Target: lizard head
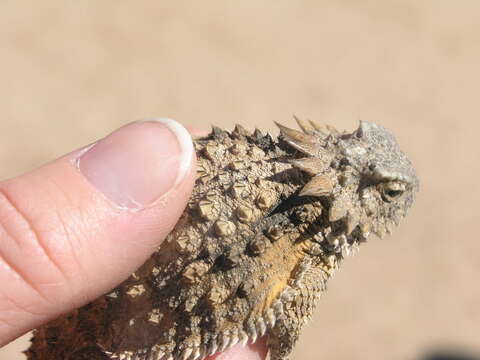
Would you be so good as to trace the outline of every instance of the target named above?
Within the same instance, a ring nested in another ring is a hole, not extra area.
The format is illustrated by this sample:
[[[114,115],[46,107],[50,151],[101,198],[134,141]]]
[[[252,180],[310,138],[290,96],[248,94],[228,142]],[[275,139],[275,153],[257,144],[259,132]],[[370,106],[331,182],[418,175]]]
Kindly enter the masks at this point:
[[[419,183],[412,165],[405,154],[401,151],[393,135],[382,126],[362,121],[358,129],[351,133],[341,132],[329,126],[324,127],[316,123],[297,120],[303,132],[280,126],[281,136],[286,143],[298,151],[299,157],[291,161],[292,165],[311,176],[303,186],[297,195],[312,197],[322,208],[322,214],[316,219],[323,249],[335,253],[349,252],[351,248],[366,240],[372,232],[381,238],[392,230],[406,214],[413,202]]]

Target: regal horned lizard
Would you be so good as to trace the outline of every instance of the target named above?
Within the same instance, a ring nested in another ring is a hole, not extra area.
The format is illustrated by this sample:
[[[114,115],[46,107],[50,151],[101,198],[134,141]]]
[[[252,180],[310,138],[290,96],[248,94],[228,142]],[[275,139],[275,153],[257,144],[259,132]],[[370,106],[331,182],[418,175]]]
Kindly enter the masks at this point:
[[[240,343],[254,342],[266,334],[272,360],[283,360],[287,358],[299,336],[302,327],[310,317],[318,299],[325,290],[326,284],[343,259],[372,233],[382,237],[398,224],[412,204],[418,181],[411,163],[400,149],[391,133],[381,126],[363,121],[353,133],[340,132],[329,126],[323,127],[316,123],[298,120],[302,132],[278,125],[281,133],[277,140],[257,130],[251,134],[239,125],[231,132],[214,127],[210,135],[194,140],[198,158],[198,179],[189,203],[176,227],[154,255],[126,281],[103,297],[38,329],[27,355],[32,360],[59,359],[199,360]]]

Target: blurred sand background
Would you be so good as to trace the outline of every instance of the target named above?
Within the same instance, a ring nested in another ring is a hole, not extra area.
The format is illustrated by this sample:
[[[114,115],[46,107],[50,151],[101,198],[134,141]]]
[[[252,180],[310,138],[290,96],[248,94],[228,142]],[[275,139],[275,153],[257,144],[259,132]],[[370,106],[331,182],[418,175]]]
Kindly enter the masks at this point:
[[[339,271],[294,352],[294,360],[333,359],[424,359],[432,349],[462,349],[480,354],[480,300],[479,185],[480,1],[284,1],[134,1],[0,1],[0,177],[11,177],[90,142],[129,121],[152,116],[170,116],[186,124],[205,127],[212,123],[231,129],[236,122],[274,132],[273,120],[293,125],[292,114],[329,123],[352,131],[360,119],[381,123],[393,131],[415,165],[421,179],[421,191],[411,214],[390,239],[371,241]],[[0,350],[0,359],[15,360],[24,358],[20,351],[28,345],[25,337]]]

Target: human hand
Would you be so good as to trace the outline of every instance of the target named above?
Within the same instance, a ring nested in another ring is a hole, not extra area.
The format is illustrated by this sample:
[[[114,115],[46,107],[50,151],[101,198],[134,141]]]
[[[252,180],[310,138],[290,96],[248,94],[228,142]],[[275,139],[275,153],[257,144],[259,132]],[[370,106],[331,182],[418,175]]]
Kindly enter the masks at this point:
[[[0,289],[0,345],[5,344],[24,333],[94,299],[110,290],[124,280],[146,260],[172,229],[184,209],[192,189],[195,177],[195,157],[190,135],[182,126],[171,120],[133,122],[117,130],[94,144],[68,154],[27,174],[0,183],[0,283],[5,284]],[[260,343],[246,347],[236,346],[219,355],[215,355],[215,359],[264,359],[266,355],[265,344]]]

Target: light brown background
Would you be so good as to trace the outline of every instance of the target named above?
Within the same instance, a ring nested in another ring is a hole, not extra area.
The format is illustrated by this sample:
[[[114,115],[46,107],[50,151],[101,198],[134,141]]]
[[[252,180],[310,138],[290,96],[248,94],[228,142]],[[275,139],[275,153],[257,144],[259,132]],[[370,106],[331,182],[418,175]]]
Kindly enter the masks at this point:
[[[331,123],[343,129],[354,130],[359,119],[377,122],[391,129],[413,161],[421,179],[421,191],[410,216],[389,240],[371,240],[356,257],[351,258],[337,275],[295,351],[294,359],[420,359],[433,348],[451,347],[480,352],[480,307],[479,178],[480,3],[476,1],[284,1],[106,1],[1,1],[0,6],[0,177],[11,177],[94,140],[129,121],[152,116],[170,116],[186,124],[206,126],[212,123],[230,128],[237,122],[251,128],[273,129],[273,120],[293,125],[292,114]],[[19,351],[27,346],[23,339],[0,350],[0,359],[23,359]]]

